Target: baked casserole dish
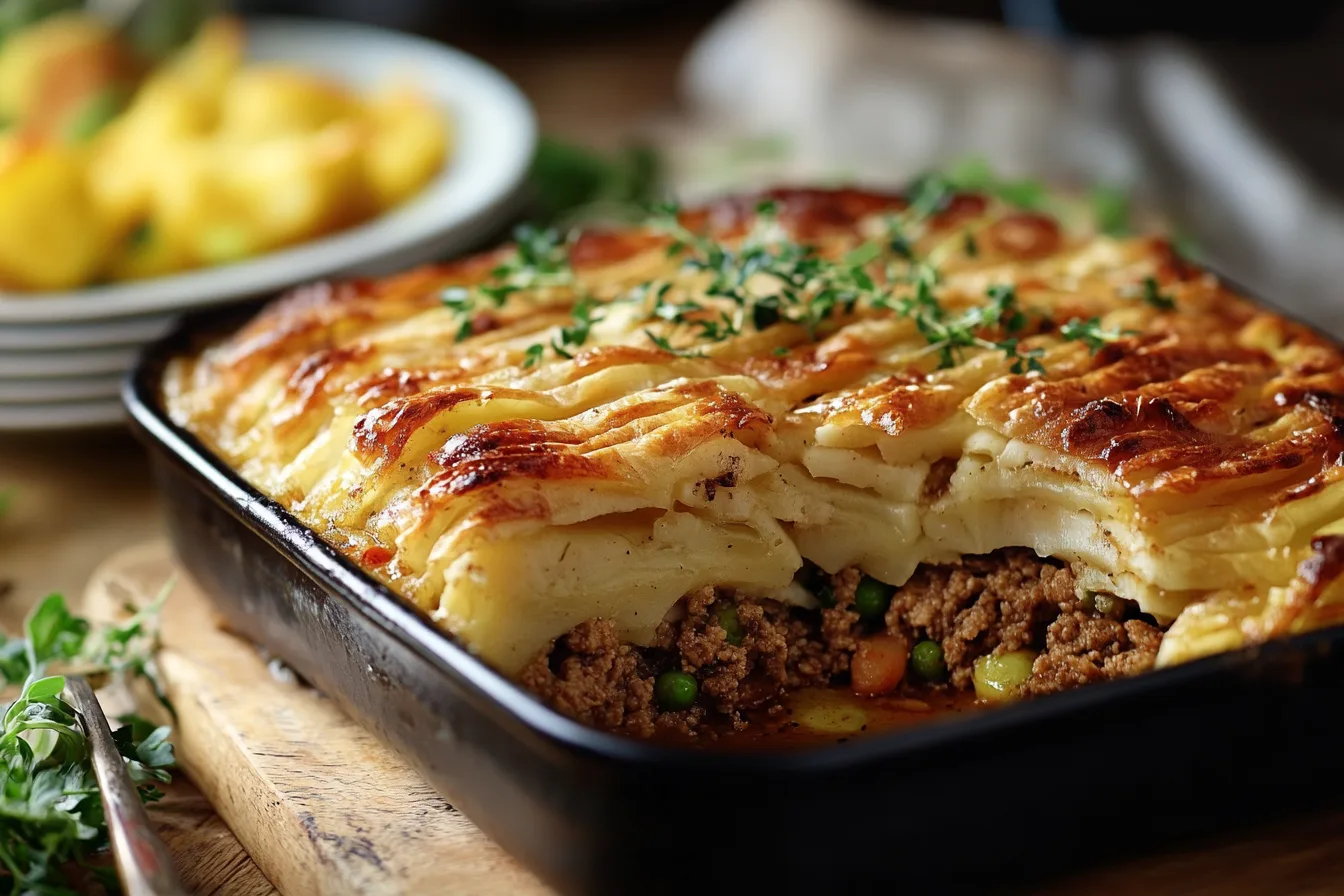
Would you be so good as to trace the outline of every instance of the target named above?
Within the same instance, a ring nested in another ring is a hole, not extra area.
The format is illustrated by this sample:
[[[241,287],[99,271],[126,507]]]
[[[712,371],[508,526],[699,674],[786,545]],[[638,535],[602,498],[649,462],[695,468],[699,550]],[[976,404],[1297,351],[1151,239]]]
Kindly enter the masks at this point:
[[[1344,367],[1339,347],[1305,326],[1250,301],[1155,237],[1108,238],[925,178],[903,196],[846,190],[780,190],[691,210],[664,208],[641,227],[567,235],[524,229],[513,246],[384,280],[315,284],[281,297],[235,334],[169,363],[161,394],[170,418],[350,560],[424,611],[468,649],[569,717],[636,736],[705,738],[786,719],[797,695],[835,691],[901,707],[1028,698],[1175,664],[1339,622],[1344,539]]]

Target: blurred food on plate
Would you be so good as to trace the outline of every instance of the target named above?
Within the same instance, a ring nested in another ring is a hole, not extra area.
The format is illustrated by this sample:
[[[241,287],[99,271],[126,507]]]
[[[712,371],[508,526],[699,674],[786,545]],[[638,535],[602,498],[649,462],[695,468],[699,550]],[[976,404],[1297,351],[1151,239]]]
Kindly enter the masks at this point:
[[[219,17],[206,21],[189,42],[157,64],[116,28],[86,13],[60,12],[0,37],[0,288],[24,291],[69,289],[99,282],[138,279],[240,260],[318,237],[372,218],[413,196],[441,169],[452,150],[452,127],[446,113],[410,84],[392,82],[365,94],[298,67],[245,62],[246,28],[238,19]]]

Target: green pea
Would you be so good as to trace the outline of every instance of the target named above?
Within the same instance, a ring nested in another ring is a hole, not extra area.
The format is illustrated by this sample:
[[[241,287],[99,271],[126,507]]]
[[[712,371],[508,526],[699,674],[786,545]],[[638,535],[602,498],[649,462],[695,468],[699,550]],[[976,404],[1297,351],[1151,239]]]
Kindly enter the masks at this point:
[[[735,646],[742,645],[744,638],[744,632],[738,616],[737,606],[731,602],[722,602],[716,610],[717,620],[720,626],[725,632],[728,643]]]
[[[836,601],[833,587],[828,580],[822,580],[817,583],[810,589],[820,605],[824,608],[831,608],[835,606]]]
[[[1031,651],[1022,650],[993,655],[983,656],[976,660],[973,667],[973,681],[977,698],[992,702],[1006,702],[1015,699],[1022,686],[1031,677],[1035,654]]]
[[[927,681],[940,681],[946,676],[947,671],[942,648],[937,642],[930,640],[923,640],[914,645],[911,654],[911,665],[918,676]]]
[[[895,589],[869,576],[864,576],[855,591],[853,603],[856,611],[865,619],[876,619],[884,615],[890,604]]]
[[[658,676],[655,682],[655,695],[659,708],[665,711],[675,711],[687,709],[695,703],[698,695],[698,684],[695,678],[688,673],[680,671],[667,671]]]
[[[1126,601],[1113,595],[1099,592],[1095,595],[1094,604],[1095,611],[1099,614],[1114,619],[1118,619],[1124,617],[1126,610]]]
[[[1091,590],[1085,590],[1080,600],[1081,608],[1089,612],[1095,611],[1096,607],[1096,599],[1098,592]]]

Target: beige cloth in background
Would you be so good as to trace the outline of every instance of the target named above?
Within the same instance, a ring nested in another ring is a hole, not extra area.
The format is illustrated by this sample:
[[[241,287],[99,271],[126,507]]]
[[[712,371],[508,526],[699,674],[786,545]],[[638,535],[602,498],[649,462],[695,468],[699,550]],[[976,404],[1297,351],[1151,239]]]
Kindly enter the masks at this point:
[[[848,0],[742,0],[701,35],[682,66],[681,83],[690,119],[662,127],[675,183],[685,199],[766,183],[855,181],[876,186],[898,186],[923,169],[970,155],[985,157],[1004,176],[1035,176],[1063,183],[1101,183],[1130,189],[1140,205],[1152,204],[1171,216],[1215,267],[1281,306],[1344,337],[1344,301],[1335,297],[1344,278],[1344,213],[1321,194],[1267,136],[1257,132],[1197,54],[1175,42],[1154,40],[1121,46],[1046,41],[985,24],[905,18]]]

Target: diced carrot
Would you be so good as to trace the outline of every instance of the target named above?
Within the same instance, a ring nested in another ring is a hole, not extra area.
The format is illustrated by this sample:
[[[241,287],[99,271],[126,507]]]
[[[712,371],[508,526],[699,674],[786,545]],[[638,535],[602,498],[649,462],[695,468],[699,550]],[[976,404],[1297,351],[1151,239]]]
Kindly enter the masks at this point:
[[[909,653],[909,646],[905,638],[891,634],[880,634],[861,640],[851,662],[851,681],[854,692],[859,695],[874,696],[889,693],[901,682],[905,674]]]
[[[392,560],[395,556],[395,552],[388,548],[381,546],[373,546],[366,549],[363,553],[361,559],[361,564],[366,567],[377,567],[385,564]]]

